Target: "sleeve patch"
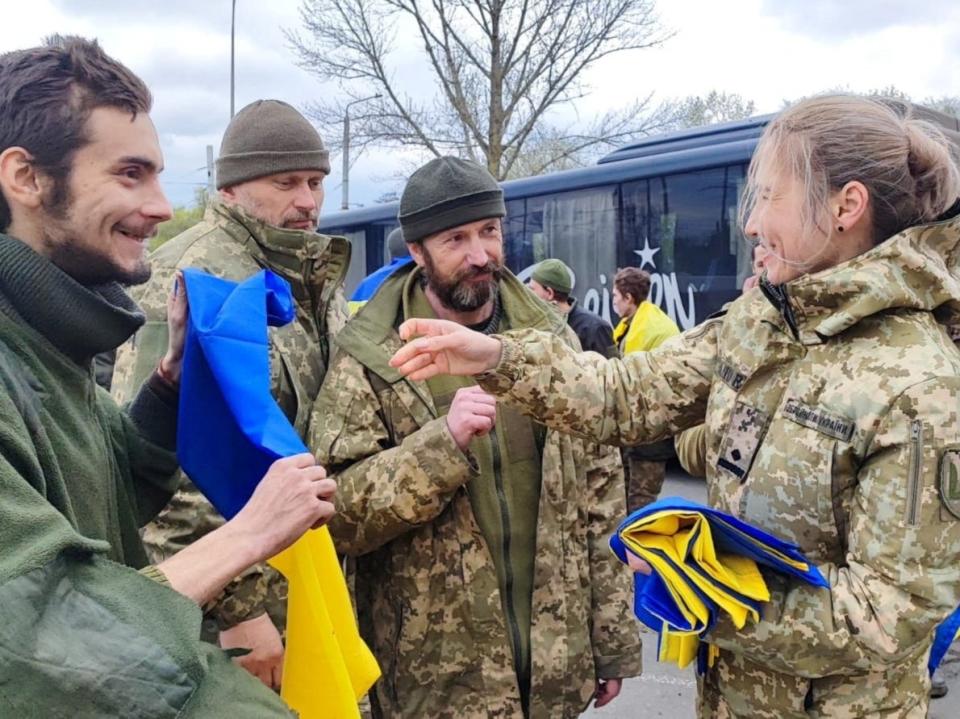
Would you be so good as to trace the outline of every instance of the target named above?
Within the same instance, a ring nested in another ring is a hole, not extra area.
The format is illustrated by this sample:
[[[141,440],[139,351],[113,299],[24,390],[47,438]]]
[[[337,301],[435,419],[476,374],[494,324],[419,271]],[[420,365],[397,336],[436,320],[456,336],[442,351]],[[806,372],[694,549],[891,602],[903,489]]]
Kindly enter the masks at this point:
[[[960,519],[960,449],[948,449],[941,455],[939,466],[939,493],[943,506],[955,517]]]

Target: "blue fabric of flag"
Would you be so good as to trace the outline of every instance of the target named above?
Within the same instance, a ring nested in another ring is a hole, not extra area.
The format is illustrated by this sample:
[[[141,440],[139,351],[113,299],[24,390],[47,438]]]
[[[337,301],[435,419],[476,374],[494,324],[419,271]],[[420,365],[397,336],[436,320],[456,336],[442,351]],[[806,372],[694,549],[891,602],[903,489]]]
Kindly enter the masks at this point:
[[[396,270],[409,264],[414,261],[410,256],[399,258],[395,258],[388,264],[380,268],[366,277],[361,282],[356,289],[350,299],[351,302],[366,302],[372,297],[387,278],[393,274]]]
[[[785,557],[798,563],[809,564],[799,548],[724,512],[678,497],[667,497],[637,510],[624,520],[610,539],[611,549],[622,562],[626,563],[628,549],[621,536],[638,523],[653,516],[671,512],[700,515],[709,522],[714,545],[718,552],[740,555],[783,574],[795,577],[811,585],[828,588],[829,584],[817,568],[811,565],[802,570],[780,558]],[[681,612],[666,580],[656,572],[649,575],[635,573],[635,587],[634,608],[637,618],[651,628],[660,632],[664,623],[677,631],[705,633],[717,619],[717,607],[692,583],[685,588],[700,598],[711,610],[707,623],[691,622]],[[701,578],[706,575],[691,561],[685,561],[681,567],[664,557],[682,575],[697,572]],[[720,587],[725,593],[732,594],[732,588]]]
[[[178,457],[183,470],[225,518],[232,518],[248,500],[274,460],[308,451],[274,400],[270,391],[268,325],[281,326],[292,321],[296,311],[289,286],[283,279],[266,269],[240,283],[223,280],[193,268],[183,272],[190,309],[187,327],[178,416]]]

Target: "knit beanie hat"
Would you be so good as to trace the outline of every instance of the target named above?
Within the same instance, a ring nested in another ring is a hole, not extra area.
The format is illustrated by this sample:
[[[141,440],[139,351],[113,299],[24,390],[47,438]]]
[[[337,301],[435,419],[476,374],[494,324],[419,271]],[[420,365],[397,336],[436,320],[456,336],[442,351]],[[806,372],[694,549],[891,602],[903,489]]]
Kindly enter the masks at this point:
[[[536,265],[531,274],[531,278],[544,287],[569,295],[573,288],[573,274],[571,269],[559,259],[546,259]]]
[[[397,227],[388,234],[387,239],[387,244],[390,260],[409,257],[410,252],[403,235],[401,228]]]
[[[220,189],[268,175],[289,171],[320,170],[326,174],[330,172],[329,154],[316,130],[303,115],[287,103],[275,100],[258,100],[241,109],[233,118],[225,131],[216,165],[216,187]]]
[[[429,236],[457,226],[494,217],[504,217],[506,213],[502,190],[487,169],[473,162],[449,156],[433,159],[411,175],[402,193],[398,217],[406,243],[419,242]]]

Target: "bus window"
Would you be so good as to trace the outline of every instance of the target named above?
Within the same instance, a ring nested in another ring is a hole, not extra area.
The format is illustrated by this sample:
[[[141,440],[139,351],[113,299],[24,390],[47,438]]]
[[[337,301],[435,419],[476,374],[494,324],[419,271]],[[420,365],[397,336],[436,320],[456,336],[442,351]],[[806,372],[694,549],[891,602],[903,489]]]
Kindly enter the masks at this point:
[[[342,236],[346,237],[351,245],[351,257],[349,267],[344,282],[345,291],[348,297],[363,278],[367,275],[366,250],[366,233],[362,228],[361,230],[345,233]]]
[[[743,179],[743,165],[722,167],[657,177],[623,184],[623,238],[619,259],[622,266],[636,266],[651,273],[650,300],[662,307],[683,330],[691,327],[735,296],[742,281],[744,254],[749,252],[746,243],[741,240],[735,221],[738,198]]]
[[[618,193],[616,185],[545,195],[528,199],[525,228],[525,240],[532,250],[530,260],[531,265],[547,258],[559,258],[570,266],[575,276],[574,295],[585,308],[609,319],[610,314],[609,287],[616,264]]]
[[[526,241],[524,230],[525,218],[525,203],[523,199],[506,201],[506,216],[503,222],[503,233],[505,254],[504,259],[507,266],[516,273],[533,263],[532,245]]]

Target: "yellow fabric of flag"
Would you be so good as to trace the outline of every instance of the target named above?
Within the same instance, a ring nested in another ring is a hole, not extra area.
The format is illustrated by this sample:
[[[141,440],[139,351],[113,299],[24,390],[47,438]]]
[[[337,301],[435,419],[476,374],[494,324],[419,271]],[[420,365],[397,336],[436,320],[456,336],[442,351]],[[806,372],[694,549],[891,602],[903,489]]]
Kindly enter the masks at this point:
[[[343,573],[327,527],[308,532],[284,552],[271,559],[269,563],[286,577],[288,584],[287,626],[281,697],[303,719],[359,719],[358,702],[380,676],[378,664],[360,636]]]
[[[700,638],[715,622],[719,611],[728,615],[736,628],[742,629],[749,619],[760,621],[760,604],[770,600],[770,594],[756,561],[823,586],[827,583],[804,559],[796,548],[717,511],[674,498],[662,500],[632,514],[619,528],[610,545],[623,561],[627,550],[649,563],[658,581],[650,583],[638,577],[637,617],[660,632],[659,659],[685,667],[700,656]],[[702,657],[710,666],[717,656],[716,647],[709,647]]]

